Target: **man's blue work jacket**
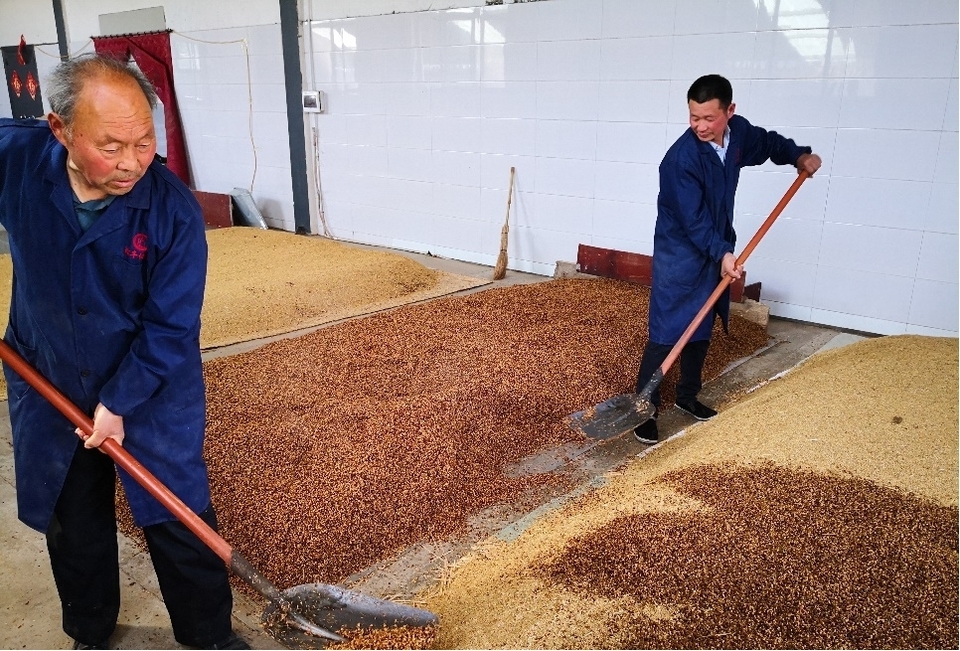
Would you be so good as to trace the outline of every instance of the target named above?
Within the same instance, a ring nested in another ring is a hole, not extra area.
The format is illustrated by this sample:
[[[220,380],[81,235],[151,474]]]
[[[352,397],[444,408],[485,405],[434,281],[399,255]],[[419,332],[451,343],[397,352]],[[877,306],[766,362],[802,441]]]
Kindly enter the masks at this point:
[[[658,214],[655,228],[651,299],[649,311],[649,337],[652,342],[664,345],[675,345],[720,282],[720,263],[725,253],[734,252],[736,237],[733,225],[735,196],[741,167],[764,164],[768,159],[779,165],[795,164],[800,155],[811,151],[776,133],[752,125],[743,117],[735,115],[729,119],[730,137],[724,163],[710,143],[700,141],[692,129],[688,129],[669,149],[660,165],[660,191],[658,197]],[[714,319],[708,316],[693,334],[692,341],[710,340]],[[716,309],[726,325],[729,311],[729,291],[717,303]]]
[[[13,267],[13,288],[6,342],[89,416],[99,402],[124,419],[124,448],[198,513],[210,504],[207,470],[202,458],[205,417],[205,396],[199,345],[200,314],[206,273],[207,249],[201,210],[189,189],[163,166],[155,162],[127,194],[117,197],[86,233],[80,228],[66,166],[67,151],[53,136],[46,121],[19,121],[0,119],[0,223],[7,230]],[[19,518],[40,532],[47,529],[71,460],[80,443],[73,425],[9,368],[5,367],[14,446]],[[142,527],[174,519],[172,515],[122,470],[120,474],[136,523]]]

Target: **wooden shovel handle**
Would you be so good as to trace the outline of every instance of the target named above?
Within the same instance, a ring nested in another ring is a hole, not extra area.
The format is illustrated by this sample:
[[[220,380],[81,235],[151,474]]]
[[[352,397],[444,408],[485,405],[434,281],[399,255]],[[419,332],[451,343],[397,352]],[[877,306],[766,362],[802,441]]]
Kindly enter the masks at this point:
[[[128,473],[179,520],[201,539],[227,566],[231,566],[233,551],[229,543],[209,526],[114,439],[106,438],[98,448]],[[93,421],[9,346],[6,342],[0,339],[0,358],[7,364],[85,434],[90,435],[93,431]]]
[[[716,302],[729,285],[733,282],[733,278],[729,276],[724,276],[716,288],[677,342],[661,365],[656,379],[660,380],[669,370],[706,316],[711,312]],[[808,172],[801,170],[799,175],[738,257],[736,262],[737,266],[742,265],[750,255],[806,179],[810,176]]]

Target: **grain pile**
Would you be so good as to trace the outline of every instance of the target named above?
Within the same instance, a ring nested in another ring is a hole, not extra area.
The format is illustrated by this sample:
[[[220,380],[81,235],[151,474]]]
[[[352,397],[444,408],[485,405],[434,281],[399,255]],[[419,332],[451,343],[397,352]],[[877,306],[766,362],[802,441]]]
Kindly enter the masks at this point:
[[[613,645],[620,648],[946,648],[957,644],[957,601],[948,597],[957,593],[958,510],[864,480],[761,464],[755,467],[695,466],[665,474],[660,480],[683,496],[701,502],[694,512],[634,514],[617,518],[601,528],[569,541],[560,556],[539,568],[548,581],[557,581],[585,595],[673,605],[668,622],[645,617],[641,607],[621,618]]]
[[[410,302],[430,298],[481,285],[487,282],[429,269],[402,255],[357,247],[317,237],[307,237],[281,231],[236,227],[207,231],[209,254],[206,291],[202,315],[201,347],[209,348],[285,333]]]
[[[538,521],[513,543],[490,539],[455,569],[425,603],[441,620],[438,648],[954,648],[958,643],[957,507],[958,497],[958,340],[908,336],[873,339],[822,353],[722,412],[713,422],[696,425],[610,476],[608,484]]]
[[[432,627],[418,627],[398,626],[396,627],[343,629],[339,631],[340,635],[346,638],[345,642],[332,644],[324,647],[331,650],[352,649],[430,649],[436,637],[436,629]]]
[[[648,289],[614,281],[568,280],[497,289],[411,306],[326,328],[294,340],[278,341],[246,354],[209,361],[204,365],[208,391],[207,457],[223,535],[275,583],[285,586],[314,582],[334,583],[416,542],[443,539],[465,529],[473,516],[491,507],[566,488],[552,475],[506,476],[503,467],[543,449],[580,438],[562,422],[567,414],[632,388],[644,338]],[[767,343],[761,327],[736,318],[731,336],[720,335],[708,361],[707,378]]]

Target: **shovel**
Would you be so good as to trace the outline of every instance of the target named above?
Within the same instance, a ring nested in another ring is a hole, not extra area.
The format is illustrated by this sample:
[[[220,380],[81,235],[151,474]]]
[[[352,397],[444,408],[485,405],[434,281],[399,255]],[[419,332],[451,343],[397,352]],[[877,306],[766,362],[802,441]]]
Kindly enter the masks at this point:
[[[438,622],[436,615],[424,610],[374,598],[326,584],[304,584],[281,592],[224,539],[208,525],[117,442],[108,438],[99,447],[207,545],[234,573],[270,602],[263,617],[267,630],[281,641],[302,648],[324,648],[330,641],[341,642],[346,640],[335,632],[359,626],[372,627],[406,626],[411,627],[435,626]],[[33,368],[0,338],[0,358],[24,379],[85,434],[93,434],[93,422],[63,394]]]
[[[656,408],[651,401],[652,395],[698,327],[733,280],[731,276],[724,276],[716,288],[657,370],[640,393],[620,394],[588,409],[571,414],[567,418],[568,425],[591,439],[606,440],[630,431],[654,416]],[[737,267],[743,264],[809,175],[806,171],[800,171],[799,175],[737,259]]]

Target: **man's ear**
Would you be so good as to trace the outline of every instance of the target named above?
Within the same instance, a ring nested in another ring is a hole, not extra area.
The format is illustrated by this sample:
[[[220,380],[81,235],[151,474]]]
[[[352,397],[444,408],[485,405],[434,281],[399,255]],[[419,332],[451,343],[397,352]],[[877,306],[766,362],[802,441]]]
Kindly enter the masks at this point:
[[[62,118],[57,114],[53,112],[50,112],[47,117],[48,122],[52,132],[59,142],[65,146],[68,144],[68,129]]]
[[[731,102],[727,110],[727,117],[728,119],[734,115],[735,111],[735,103]]]

